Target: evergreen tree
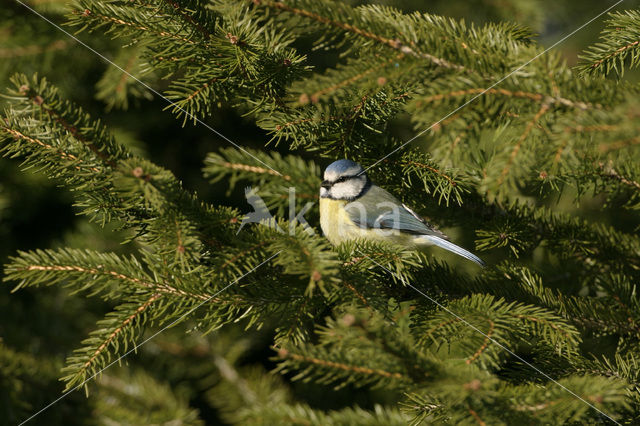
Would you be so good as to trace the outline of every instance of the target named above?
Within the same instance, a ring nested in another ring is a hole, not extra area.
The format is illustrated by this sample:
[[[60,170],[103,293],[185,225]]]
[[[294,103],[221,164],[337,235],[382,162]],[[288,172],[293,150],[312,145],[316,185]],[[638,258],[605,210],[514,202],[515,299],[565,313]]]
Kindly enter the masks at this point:
[[[93,71],[95,63],[60,64],[72,76],[62,89],[39,73],[14,73],[5,92],[0,134],[2,153],[50,178],[73,198],[77,212],[94,222],[56,247],[14,252],[4,267],[5,284],[17,290],[6,302],[35,286],[44,296],[36,304],[46,306],[54,295],[73,302],[66,314],[83,317],[69,329],[53,320],[66,346],[74,335],[86,334],[60,368],[62,351],[38,352],[7,332],[7,343],[0,342],[0,407],[11,422],[23,421],[60,396],[51,380],[60,374],[69,394],[42,414],[66,422],[80,421],[73,406],[105,423],[215,422],[246,424],[492,424],[639,423],[640,302],[635,290],[640,268],[640,238],[637,234],[640,182],[638,123],[640,86],[623,75],[640,64],[640,10],[610,13],[600,41],[584,49],[579,66],[570,68],[559,54],[544,51],[528,28],[512,23],[479,24],[384,6],[302,0],[182,0],[78,0],[67,10],[64,1],[53,1],[40,11],[65,14],[65,27],[121,65],[99,75],[94,95],[110,110],[132,108],[159,94],[180,124],[203,126],[230,107],[247,117],[271,140],[259,150],[224,139],[204,158],[203,175],[216,188],[253,187],[278,221],[242,226],[244,211],[200,196],[170,170],[152,162],[130,136],[100,120],[101,111],[68,99],[76,80]],[[388,244],[354,241],[333,248],[319,232],[317,200],[323,166],[338,158],[351,158],[365,166],[370,177],[468,247],[475,247],[490,266],[483,270],[435,249],[424,254]],[[60,31],[32,54],[57,56],[73,42]],[[53,27],[41,20],[15,28],[17,34],[44,34]],[[527,2],[509,1],[514,10],[540,20]],[[313,205],[305,216],[315,233],[294,218],[308,201]],[[24,55],[12,55],[7,71],[23,65]],[[269,346],[268,362],[249,362]],[[321,56],[336,62],[330,67],[313,67]],[[32,55],[17,35],[20,52]],[[109,238],[95,229],[114,231]],[[294,196],[298,211],[289,211]]]

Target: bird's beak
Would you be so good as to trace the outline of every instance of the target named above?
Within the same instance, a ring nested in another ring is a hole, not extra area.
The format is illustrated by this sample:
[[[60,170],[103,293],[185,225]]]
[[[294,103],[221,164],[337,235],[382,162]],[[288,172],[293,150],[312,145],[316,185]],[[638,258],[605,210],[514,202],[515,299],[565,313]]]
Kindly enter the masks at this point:
[[[322,182],[321,187],[327,190],[329,190],[331,187],[331,183],[325,180],[325,181]]]

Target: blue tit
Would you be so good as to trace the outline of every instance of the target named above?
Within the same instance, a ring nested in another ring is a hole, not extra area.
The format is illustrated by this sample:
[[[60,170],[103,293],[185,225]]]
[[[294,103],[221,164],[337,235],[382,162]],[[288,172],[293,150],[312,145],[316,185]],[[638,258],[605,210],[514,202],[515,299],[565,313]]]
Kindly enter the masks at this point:
[[[372,183],[361,166],[350,160],[344,159],[333,162],[325,170],[320,192],[320,220],[322,231],[331,243],[336,245],[344,241],[361,238],[376,241],[384,241],[417,249],[422,246],[434,245],[445,249],[483,266],[484,262],[474,254],[450,242],[444,234],[432,227],[409,208],[384,189]]]

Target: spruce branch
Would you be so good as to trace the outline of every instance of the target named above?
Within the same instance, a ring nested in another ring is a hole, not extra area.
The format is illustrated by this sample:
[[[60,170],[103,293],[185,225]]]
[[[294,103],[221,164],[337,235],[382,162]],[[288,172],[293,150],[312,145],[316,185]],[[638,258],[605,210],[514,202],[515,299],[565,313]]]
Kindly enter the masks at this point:
[[[142,50],[139,45],[128,49],[123,49],[115,59],[115,63],[122,63],[122,70],[116,67],[109,67],[100,80],[96,84],[96,98],[105,102],[108,111],[114,108],[126,110],[129,106],[129,98],[152,100],[152,94],[135,80],[142,77],[141,72],[143,65],[141,56]],[[134,74],[135,78],[129,76]]]
[[[9,91],[6,97],[12,105],[14,114],[12,114],[11,120],[16,120],[20,117],[40,116],[43,126],[56,127],[90,151],[94,156],[106,166],[114,167],[117,160],[126,158],[131,155],[124,149],[117,144],[104,126],[100,121],[92,121],[82,109],[65,100],[61,99],[56,88],[48,84],[47,79],[39,79],[36,75],[30,80],[26,76],[17,74],[11,80],[15,88]],[[28,123],[32,126],[36,123]]]
[[[126,47],[118,61],[170,98],[175,115],[209,118],[228,105],[253,120],[278,143],[301,151],[292,155],[256,150],[217,149],[206,157],[203,173],[212,183],[224,181],[230,192],[239,184],[250,185],[279,219],[265,225],[244,223],[241,211],[204,202],[170,171],[129,152],[102,125],[40,78],[15,77],[0,125],[1,148],[6,156],[23,159],[23,167],[40,169],[72,191],[81,209],[130,230],[134,256],[69,249],[20,252],[6,264],[7,280],[18,281],[15,289],[59,284],[82,295],[99,296],[116,306],[68,361],[64,377],[70,388],[90,377],[138,341],[145,328],[169,323],[200,307],[190,319],[191,336],[214,332],[196,359],[178,329],[157,346],[149,370],[164,349],[173,357],[163,374],[173,384],[176,370],[195,372],[198,383],[186,397],[216,408],[229,423],[392,424],[428,422],[535,424],[605,422],[596,409],[620,421],[637,422],[640,403],[636,357],[640,350],[640,319],[636,283],[640,275],[640,241],[633,231],[640,194],[637,147],[638,89],[633,85],[591,76],[637,65],[633,13],[611,16],[629,25],[611,38],[584,66],[596,66],[579,80],[559,55],[543,55],[523,68],[522,64],[543,52],[528,30],[509,24],[468,25],[463,22],[423,13],[402,14],[395,8],[312,1],[151,0],[140,2],[81,0],[69,20],[75,28],[107,33]],[[480,250],[492,260],[490,268],[468,275],[462,263],[445,263],[407,247],[353,240],[332,248],[317,230],[317,200],[324,159],[351,158],[367,167],[408,140],[398,128],[410,122],[417,130],[432,129],[421,141],[367,171],[369,176],[429,221],[444,227],[457,245]],[[294,399],[283,380],[265,377],[262,367],[244,368],[265,338],[276,351],[277,371],[314,384],[387,390],[385,404],[325,411]],[[169,401],[165,410],[188,422],[198,423],[193,410],[160,383],[144,375],[131,377],[132,387],[149,395],[115,394],[124,385],[120,376],[104,376],[99,388],[126,418],[139,419],[134,406]],[[146,93],[113,69],[100,78],[98,97],[109,105],[122,107]],[[312,68],[318,58],[303,51],[308,44],[335,54],[336,66]],[[306,203],[314,236],[294,219]],[[108,403],[100,401],[94,411],[110,421]],[[30,39],[22,53],[31,54],[31,45],[58,47]],[[610,220],[615,209],[625,207],[624,220]],[[257,274],[243,276],[275,255]],[[508,0],[514,8],[524,7],[520,0]],[[403,412],[392,406],[403,399]],[[509,73],[498,87],[488,87]],[[532,374],[531,364],[545,374]]]
[[[312,161],[306,161],[299,157],[291,155],[283,156],[277,153],[266,153],[255,150],[249,151],[252,155],[277,169],[281,175],[277,175],[271,170],[265,168],[257,161],[238,150],[229,148],[221,150],[217,153],[210,153],[205,157],[203,172],[205,177],[213,183],[226,178],[228,182],[229,191],[233,190],[240,182],[246,182],[255,187],[257,193],[265,202],[269,209],[277,209],[275,213],[279,216],[289,217],[290,213],[289,208],[290,200],[294,195],[298,210],[302,208],[309,202],[314,203],[318,198],[318,188],[321,181],[320,174],[320,167]],[[312,211],[317,215],[315,204]],[[246,188],[244,194],[248,196]]]
[[[549,109],[549,104],[544,103],[536,113],[532,119],[527,125],[523,133],[518,139],[516,144],[511,152],[507,163],[501,172],[496,185],[501,186],[510,170],[513,163],[521,147],[523,142],[527,137],[533,128],[541,118]]]
[[[468,365],[480,359],[484,362],[493,365],[499,364],[502,357],[508,357],[508,353],[500,355],[501,348],[496,348],[494,342],[498,342],[513,351],[518,341],[535,345],[533,338],[541,338],[541,343],[546,344],[562,356],[575,356],[578,350],[579,338],[578,332],[565,321],[552,313],[536,307],[496,300],[491,296],[474,295],[470,297],[456,300],[448,308],[460,317],[452,318],[450,313],[443,310],[432,316],[416,330],[421,342],[428,345],[430,341],[437,346],[448,343],[452,352],[464,354]],[[460,318],[464,318],[466,322],[470,322],[485,333],[481,334],[469,328]],[[461,339],[459,349],[455,348],[457,339]],[[456,339],[451,339],[454,335],[460,336]]]
[[[154,423],[158,424],[176,422],[191,426],[200,426],[204,424],[199,415],[198,410],[190,406],[183,395],[171,388],[169,384],[158,380],[145,371],[131,368],[121,372],[110,371],[97,378],[96,403],[93,414],[100,421],[106,423],[127,421],[131,424]]]
[[[610,12],[605,28],[601,33],[599,42],[586,49],[580,57],[583,62],[577,67],[578,71],[585,75],[598,75],[605,76],[614,71],[619,77],[623,76],[625,67],[634,68],[640,64],[640,12],[636,10],[627,10],[622,12]]]
[[[110,253],[104,253],[74,249],[62,249],[60,250],[39,250],[32,252],[19,252],[19,256],[10,258],[10,263],[5,266],[5,281],[20,281],[15,290],[26,286],[49,285],[62,284],[76,292],[87,291],[88,295],[100,295],[106,298],[118,300],[140,291],[152,291],[180,297],[194,298],[200,300],[208,299],[208,294],[194,294],[175,287],[165,282],[160,282],[149,275],[140,261],[134,257],[126,258]]]
[[[23,140],[29,143],[44,148],[45,150],[53,152],[58,155],[63,159],[82,164],[82,162],[76,155],[65,152],[60,149],[35,138],[30,137],[15,129],[13,129],[7,126],[1,126],[0,129],[15,139]],[[101,172],[97,167],[82,165],[86,168],[93,172]],[[81,171],[83,167],[79,165],[74,167],[78,170]]]
[[[162,297],[158,294],[152,294],[149,298],[148,294],[137,302],[128,302],[117,307],[116,310],[107,315],[105,319],[98,322],[98,329],[91,333],[90,337],[82,342],[84,346],[67,359],[67,365],[62,371],[67,375],[63,378],[67,383],[66,391],[84,383],[87,379],[99,373],[101,369],[108,364],[111,359],[111,352],[105,350],[110,347],[115,351],[119,351],[122,344],[122,349],[125,353],[129,345],[129,341],[133,340],[141,325],[151,320],[153,314],[149,312],[154,303]]]
[[[308,18],[316,21],[357,35],[377,42],[394,49],[400,51],[402,55],[410,55],[427,60],[438,66],[459,71],[465,71],[464,67],[450,62],[446,60],[418,50],[416,44],[410,41],[408,46],[399,38],[391,39],[357,27],[349,23],[342,22],[345,16],[351,16],[354,20],[354,15],[345,7],[339,8],[339,11],[331,10],[333,18],[328,17],[303,9],[311,5],[302,1],[300,8],[288,6],[282,2],[278,2],[259,0],[255,0],[255,4],[287,12]],[[338,4],[333,4],[333,9],[337,8]],[[340,20],[336,19],[339,15]]]
[[[422,107],[425,104],[435,103],[448,98],[465,97],[481,94],[496,95],[500,95],[511,98],[518,98],[530,100],[534,102],[550,105],[555,104],[576,108],[582,110],[587,110],[595,106],[579,101],[574,101],[560,97],[556,98],[549,95],[538,93],[534,93],[518,90],[510,90],[502,88],[471,88],[447,93],[436,94],[417,99],[415,103],[416,108]]]

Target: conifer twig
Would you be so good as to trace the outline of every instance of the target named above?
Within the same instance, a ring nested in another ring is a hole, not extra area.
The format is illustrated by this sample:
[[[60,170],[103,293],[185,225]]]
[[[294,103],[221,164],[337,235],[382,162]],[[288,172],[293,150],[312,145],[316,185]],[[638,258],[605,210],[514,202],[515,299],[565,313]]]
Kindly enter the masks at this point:
[[[254,4],[281,10],[301,16],[309,18],[321,23],[333,26],[369,39],[376,41],[401,52],[401,53],[421,58],[426,59],[438,66],[459,71],[469,71],[463,66],[452,63],[446,60],[427,53],[421,52],[405,44],[399,39],[390,39],[359,28],[347,23],[339,22],[309,11],[298,8],[291,7],[281,2],[265,0],[253,0]]]
[[[74,11],[73,14],[84,16],[94,16],[103,21],[119,25],[127,26],[141,31],[154,33],[159,36],[169,38],[192,45],[197,44],[188,38],[180,36],[170,32],[162,31],[155,31],[148,27],[134,22],[126,21],[122,19],[104,15],[94,12],[88,9],[81,11]]]
[[[491,341],[491,336],[493,335],[495,324],[492,320],[487,318],[489,324],[489,328],[487,332],[484,337],[484,340],[480,348],[469,358],[465,362],[468,364],[470,364],[480,357],[482,353],[486,350]]]
[[[135,312],[126,318],[104,341],[96,350],[90,358],[84,364],[77,374],[81,376],[93,362],[115,338],[121,331],[137,317],[144,312],[147,308],[161,297],[161,295],[156,293],[152,295],[149,299],[137,308]]]
[[[209,40],[211,34],[199,23],[190,15],[182,9],[180,5],[177,1],[173,0],[164,0],[169,5],[187,22],[197,29],[203,36],[205,40]]]
[[[273,347],[277,352],[279,357],[284,359],[287,358],[299,361],[322,366],[346,371],[350,371],[370,375],[376,375],[388,378],[402,379],[406,379],[408,378],[399,373],[385,371],[380,369],[375,369],[357,366],[305,356],[293,353],[283,348]]]
[[[581,110],[585,110],[595,107],[592,104],[580,101],[575,101],[561,97],[529,92],[518,90],[514,91],[501,88],[470,88],[441,94],[431,95],[421,99],[416,102],[416,106],[421,106],[423,102],[428,103],[437,101],[448,98],[480,94],[488,94],[501,95],[509,97],[528,99],[533,101],[550,105],[557,104],[575,108]]]
[[[78,162],[82,161],[76,156],[65,152],[59,148],[53,146],[49,144],[43,142],[36,138],[33,138],[26,135],[17,130],[4,126],[0,126],[0,129],[8,133],[14,137],[28,142],[39,146],[48,150],[55,151],[63,158]],[[88,165],[88,169],[97,173],[101,171],[99,169]],[[75,166],[76,170],[81,170],[81,166]]]
[[[530,122],[526,126],[524,131],[518,140],[511,153],[506,165],[505,165],[497,182],[497,187],[501,186],[511,167],[522,145],[522,144],[529,134],[534,126],[539,120],[549,109],[549,105],[546,103],[541,106],[541,107]]]
[[[83,144],[93,152],[99,159],[112,168],[117,168],[117,164],[111,159],[91,141],[79,131],[77,127],[69,123],[64,119],[64,115],[46,103],[47,100],[43,98],[40,94],[36,94],[34,90],[27,87],[25,95],[32,101],[32,103],[49,115],[52,119],[58,123],[75,139]]]
[[[317,91],[312,94],[309,98],[313,103],[317,103],[321,96],[331,93],[352,83],[372,73],[389,65],[390,64],[400,60],[405,56],[402,53],[398,55],[375,65],[349,78],[342,81],[336,83],[326,88]]]
[[[283,175],[273,169],[269,169],[257,166],[254,166],[246,164],[226,162],[221,162],[217,164],[219,165],[234,170],[240,170],[260,174],[268,174],[278,176],[283,179],[288,181],[291,180],[291,176],[287,175]]]

